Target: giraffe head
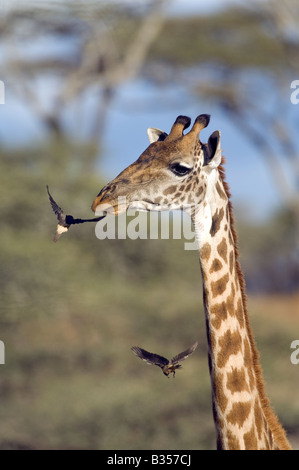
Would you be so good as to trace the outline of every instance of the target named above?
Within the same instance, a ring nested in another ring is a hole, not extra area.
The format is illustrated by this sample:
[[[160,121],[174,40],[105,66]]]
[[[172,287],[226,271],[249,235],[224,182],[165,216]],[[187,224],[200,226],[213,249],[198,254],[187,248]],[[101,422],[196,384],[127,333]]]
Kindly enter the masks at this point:
[[[158,211],[179,209],[202,204],[207,192],[208,180],[221,161],[220,138],[220,131],[215,131],[209,138],[206,145],[199,140],[199,132],[209,124],[210,116],[206,114],[200,114],[196,119],[190,131],[184,135],[184,130],[190,126],[191,121],[189,117],[179,115],[174,123],[169,134],[154,128],[149,128],[147,132],[150,142],[149,146],[136,161],[129,166],[101,190],[92,205],[93,211],[97,213],[101,212],[117,215],[129,209],[133,209],[149,211],[153,210]]]

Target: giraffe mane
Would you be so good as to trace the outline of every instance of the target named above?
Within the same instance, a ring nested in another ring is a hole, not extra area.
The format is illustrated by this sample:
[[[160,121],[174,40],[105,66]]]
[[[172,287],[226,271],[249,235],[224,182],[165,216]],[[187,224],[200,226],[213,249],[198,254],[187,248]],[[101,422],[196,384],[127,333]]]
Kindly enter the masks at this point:
[[[253,366],[256,378],[258,394],[261,400],[261,405],[270,429],[276,442],[280,449],[289,450],[290,446],[287,440],[285,432],[272,409],[269,399],[266,393],[259,353],[256,346],[249,320],[247,305],[247,298],[245,286],[245,281],[239,260],[238,237],[235,228],[235,224],[230,189],[228,184],[225,179],[226,175],[224,166],[226,162],[225,157],[222,155],[221,163],[218,168],[221,180],[228,199],[228,205],[232,237],[233,237],[235,257],[237,275],[239,281],[243,306],[246,327],[251,348],[253,361]]]

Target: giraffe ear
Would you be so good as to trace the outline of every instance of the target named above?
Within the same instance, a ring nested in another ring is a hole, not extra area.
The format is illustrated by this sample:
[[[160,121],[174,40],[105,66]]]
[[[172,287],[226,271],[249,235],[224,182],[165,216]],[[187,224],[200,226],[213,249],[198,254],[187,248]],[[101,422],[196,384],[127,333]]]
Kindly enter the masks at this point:
[[[209,138],[208,141],[206,148],[206,164],[211,168],[217,168],[221,162],[221,152],[220,135],[221,137],[220,131],[214,131]]]
[[[157,141],[164,141],[168,134],[159,129],[155,128],[148,128],[147,131],[150,143],[153,143]]]

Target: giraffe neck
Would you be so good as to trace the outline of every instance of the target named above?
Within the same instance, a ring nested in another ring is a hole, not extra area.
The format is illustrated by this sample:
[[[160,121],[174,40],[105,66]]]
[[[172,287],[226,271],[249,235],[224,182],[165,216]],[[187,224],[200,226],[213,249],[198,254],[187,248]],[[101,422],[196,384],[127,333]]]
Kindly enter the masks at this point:
[[[204,304],[206,319],[214,419],[217,433],[217,444],[219,449],[262,449],[289,448],[284,432],[272,410],[265,394],[258,356],[248,321],[243,277],[239,267],[235,233],[233,227],[232,214],[226,185],[217,171],[218,178],[216,183],[207,191],[208,197],[198,213],[194,213],[192,217],[198,241],[203,282]]]

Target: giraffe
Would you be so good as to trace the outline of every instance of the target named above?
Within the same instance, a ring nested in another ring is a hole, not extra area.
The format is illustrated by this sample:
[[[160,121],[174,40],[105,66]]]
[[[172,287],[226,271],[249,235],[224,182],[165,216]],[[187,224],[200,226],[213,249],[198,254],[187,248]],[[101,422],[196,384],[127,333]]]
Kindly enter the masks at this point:
[[[210,116],[202,113],[196,119],[190,131],[183,133],[191,125],[191,118],[178,115],[169,134],[155,128],[148,128],[149,146],[134,163],[130,165],[100,191],[92,205],[93,212],[120,214],[130,208],[149,211],[176,209],[184,210],[191,216],[197,239],[203,286],[203,298],[206,323],[209,368],[211,380],[213,414],[216,430],[218,450],[291,450],[283,428],[272,410],[266,393],[259,359],[248,317],[244,279],[238,260],[238,248],[229,189],[225,179],[220,139],[220,131],[213,132],[206,143],[202,143],[199,138],[200,131],[209,124]]]

